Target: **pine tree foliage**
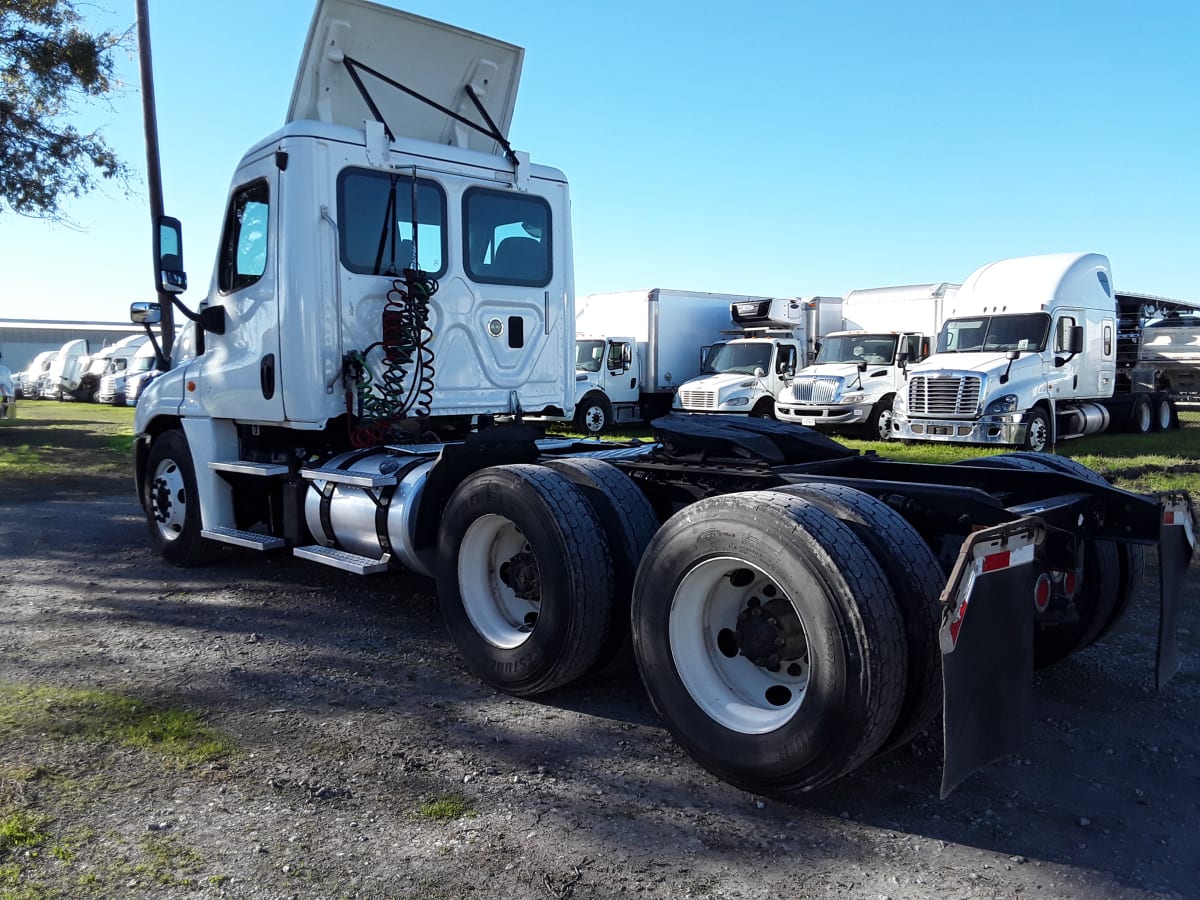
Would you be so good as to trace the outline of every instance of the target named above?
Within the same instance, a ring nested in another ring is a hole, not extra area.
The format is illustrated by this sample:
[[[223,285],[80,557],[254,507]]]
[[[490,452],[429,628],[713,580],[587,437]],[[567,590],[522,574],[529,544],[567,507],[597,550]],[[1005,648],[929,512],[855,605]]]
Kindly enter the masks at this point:
[[[126,186],[129,172],[98,132],[82,133],[70,123],[81,105],[109,96],[119,87],[114,74],[114,50],[125,42],[126,36],[107,31],[92,33],[85,28],[75,0],[0,0],[0,215],[7,209],[25,215],[63,220],[62,201],[89,192],[105,178]]]

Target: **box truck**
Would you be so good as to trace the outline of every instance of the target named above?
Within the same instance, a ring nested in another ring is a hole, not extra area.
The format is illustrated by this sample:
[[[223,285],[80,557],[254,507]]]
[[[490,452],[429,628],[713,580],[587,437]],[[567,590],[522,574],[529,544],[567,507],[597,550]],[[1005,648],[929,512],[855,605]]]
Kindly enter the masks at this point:
[[[699,374],[705,353],[731,325],[730,304],[757,299],[740,295],[658,289],[589,294],[576,300],[575,429],[591,435],[601,434],[610,424],[638,423],[669,412],[678,386]]]
[[[201,310],[186,307],[181,226],[150,197],[159,302],[133,305],[131,320],[160,328],[158,368],[135,408],[134,471],[150,541],[174,565],[200,565],[225,552],[283,553],[364,575],[401,567],[433,577],[446,628],[469,669],[493,688],[520,696],[538,695],[594,672],[631,644],[646,689],[672,735],[703,767],[746,790],[791,795],[826,785],[923,730],[941,709],[945,724],[944,793],[972,771],[1017,748],[1029,720],[1034,670],[1095,641],[1121,614],[1139,583],[1145,545],[1158,548],[1163,591],[1159,683],[1179,666],[1173,631],[1192,542],[1190,501],[1183,495],[1153,498],[1116,490],[1085,468],[1018,457],[957,467],[898,463],[854,452],[806,428],[741,416],[663,416],[653,421],[654,442],[542,440],[518,419],[523,411],[568,413],[574,401],[575,325],[569,185],[560,170],[535,164],[507,141],[523,54],[519,47],[361,0],[321,0],[314,14],[285,125],[252,145],[232,174],[217,262]],[[193,353],[175,353],[172,320],[176,310],[196,325]],[[156,172],[153,91],[144,83],[148,150]],[[146,3],[140,0],[138,34],[148,67]]]
[[[776,402],[777,418],[825,431],[858,432],[874,440],[892,440],[892,402],[903,383],[905,365],[924,360],[941,324],[944,306],[959,286],[955,284],[931,283],[855,290],[843,296],[842,317],[835,330],[822,333],[814,363],[800,371]]]
[[[795,298],[751,298],[731,304],[731,316],[737,329],[725,332],[725,340],[715,344],[705,358],[701,374],[680,387],[673,405],[675,411],[702,414],[722,413],[774,419],[777,400],[790,385],[797,370],[806,366],[813,353],[822,316],[827,321],[841,309],[841,298],[811,296]]]

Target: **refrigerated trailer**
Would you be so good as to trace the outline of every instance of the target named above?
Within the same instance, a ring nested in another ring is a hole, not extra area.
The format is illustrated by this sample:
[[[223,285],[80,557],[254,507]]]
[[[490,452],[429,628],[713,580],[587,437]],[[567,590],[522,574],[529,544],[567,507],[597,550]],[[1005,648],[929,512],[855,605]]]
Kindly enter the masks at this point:
[[[1174,625],[1192,545],[1190,501],[1183,495],[1155,498],[1124,492],[1070,461],[1014,455],[955,466],[915,465],[860,455],[808,429],[748,417],[668,415],[653,420],[654,442],[538,440],[521,413],[572,409],[575,318],[567,179],[511,147],[507,136],[524,52],[516,46],[360,0],[322,0],[312,21],[286,124],[252,146],[233,174],[219,254],[203,309],[194,312],[177,300],[186,285],[180,224],[152,206],[160,304],[134,304],[132,320],[161,329],[158,376],[146,388],[135,410],[134,472],[152,543],[164,559],[181,566],[208,564],[225,552],[284,553],[367,576],[400,567],[433,577],[446,627],[468,667],[496,690],[531,697],[583,677],[609,662],[630,642],[647,691],[675,739],[709,771],[748,790],[793,795],[828,783],[922,731],[942,709],[946,750],[943,793],[976,768],[1018,747],[1027,725],[1034,671],[1100,638],[1138,592],[1146,549],[1158,551],[1163,624],[1157,662],[1160,685],[1179,665]],[[172,353],[169,309],[195,326],[189,353]],[[147,48],[148,26],[142,4],[138,39]]]

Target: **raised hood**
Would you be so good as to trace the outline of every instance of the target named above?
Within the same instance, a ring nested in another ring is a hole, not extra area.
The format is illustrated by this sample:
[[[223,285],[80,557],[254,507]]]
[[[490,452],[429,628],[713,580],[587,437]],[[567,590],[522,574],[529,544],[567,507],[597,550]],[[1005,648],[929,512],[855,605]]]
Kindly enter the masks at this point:
[[[393,137],[408,137],[498,154],[505,144],[455,119],[447,110],[491,130],[466,90],[469,84],[501,137],[507,142],[523,60],[524,49],[480,35],[364,0],[319,0],[307,37],[288,112],[287,122],[309,119],[357,127],[377,117],[350,72],[355,72]],[[413,96],[406,89],[439,106],[441,110]],[[380,79],[379,75],[403,86],[403,90]]]

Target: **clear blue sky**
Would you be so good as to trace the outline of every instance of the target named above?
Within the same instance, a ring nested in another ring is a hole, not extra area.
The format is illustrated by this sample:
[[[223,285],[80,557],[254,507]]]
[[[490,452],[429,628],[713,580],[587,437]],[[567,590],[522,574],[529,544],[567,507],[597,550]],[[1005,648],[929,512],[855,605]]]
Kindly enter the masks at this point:
[[[962,279],[987,261],[1028,254],[1092,249],[1110,255],[1117,287],[1200,302],[1200,4],[1187,0],[1117,4],[1073,2],[882,2],[733,4],[709,2],[391,0],[394,6],[524,46],[527,55],[511,135],[513,146],[566,173],[572,185],[577,292],[654,287],[778,295],[842,294],[852,288]],[[150,0],[167,212],[183,219],[193,307],[207,286],[230,175],[244,149],[283,122],[313,5],[305,0]],[[152,298],[148,208],[144,181],[128,199],[112,188],[66,207],[78,231],[0,212],[0,316],[125,321],[130,300]],[[120,59],[127,95],[88,114],[127,161],[144,170],[136,59]],[[96,24],[123,29],[134,24],[134,0],[97,0],[86,8]]]

